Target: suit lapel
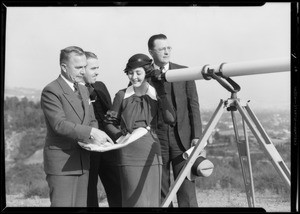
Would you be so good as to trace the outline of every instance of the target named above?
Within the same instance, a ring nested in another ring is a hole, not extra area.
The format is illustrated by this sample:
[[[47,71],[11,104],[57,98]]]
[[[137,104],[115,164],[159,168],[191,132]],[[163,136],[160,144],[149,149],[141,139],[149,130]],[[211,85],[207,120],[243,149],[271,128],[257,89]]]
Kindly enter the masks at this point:
[[[101,84],[92,84],[94,88],[94,93],[96,93],[97,97],[96,99],[99,99],[101,103],[101,106],[102,104],[104,108],[105,106],[105,109],[110,109],[111,105],[110,104],[111,101],[109,100],[110,98],[105,94],[107,93],[103,93],[106,91],[102,86]]]
[[[82,103],[83,102],[79,101],[74,92],[66,82],[59,75],[59,78],[57,80],[62,89],[63,93],[64,96],[69,103],[72,107],[76,114],[81,120],[83,119],[81,114],[79,113],[82,112]]]
[[[97,90],[98,91],[95,91],[97,95],[97,99],[99,99],[101,103],[102,104],[103,104],[108,110],[109,106],[105,98],[106,98],[105,94],[101,91]]]

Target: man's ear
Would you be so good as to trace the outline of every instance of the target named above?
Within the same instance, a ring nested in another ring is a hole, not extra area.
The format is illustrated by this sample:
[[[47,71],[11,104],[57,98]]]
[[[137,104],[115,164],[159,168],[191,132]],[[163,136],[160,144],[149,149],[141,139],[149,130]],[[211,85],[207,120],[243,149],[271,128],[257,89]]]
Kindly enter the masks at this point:
[[[153,51],[150,49],[148,49],[149,54],[153,57]]]
[[[67,71],[67,67],[66,69],[67,65],[65,63],[61,63],[60,67],[62,68],[60,69],[66,73]]]

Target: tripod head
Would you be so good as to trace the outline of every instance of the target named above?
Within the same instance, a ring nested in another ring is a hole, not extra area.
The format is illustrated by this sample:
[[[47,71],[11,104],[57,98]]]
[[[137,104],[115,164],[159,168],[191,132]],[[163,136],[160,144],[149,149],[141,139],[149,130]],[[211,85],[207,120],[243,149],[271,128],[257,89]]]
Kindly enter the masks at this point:
[[[223,75],[222,69],[224,64],[226,64],[227,63],[222,63],[219,68],[219,70],[216,74],[215,71],[216,70],[208,68],[206,73],[205,71],[207,66],[209,66],[210,65],[205,65],[202,70],[202,75],[205,80],[209,80],[214,79],[222,86],[231,93],[231,97],[232,99],[236,99],[237,97],[237,92],[239,92],[241,88],[236,82],[229,77]],[[235,111],[238,109],[234,106],[230,106],[226,109],[229,111]]]

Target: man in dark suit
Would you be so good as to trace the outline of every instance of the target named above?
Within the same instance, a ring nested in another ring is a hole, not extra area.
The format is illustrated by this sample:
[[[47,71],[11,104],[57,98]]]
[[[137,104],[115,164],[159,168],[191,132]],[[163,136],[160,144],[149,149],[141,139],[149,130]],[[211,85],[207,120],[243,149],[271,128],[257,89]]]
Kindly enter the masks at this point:
[[[87,207],[98,207],[99,205],[97,192],[98,174],[100,178],[105,190],[107,197],[109,207],[122,207],[121,192],[121,186],[119,174],[119,169],[115,162],[118,151],[113,150],[106,152],[91,152],[90,165],[90,170],[88,188]],[[100,81],[96,81],[98,75],[99,67],[99,62],[97,56],[93,53],[89,52],[85,52],[87,58],[87,62],[86,71],[84,76],[84,80],[90,92],[90,98],[93,103],[95,115],[99,125],[99,129],[106,131],[105,128],[104,121],[106,112],[111,108],[112,104],[110,95],[104,83]]]
[[[169,191],[170,183],[170,167],[172,163],[174,179],[176,179],[185,163],[185,161],[181,154],[197,143],[202,133],[202,125],[200,115],[200,111],[195,81],[183,81],[171,83],[165,82],[165,89],[170,103],[172,103],[176,113],[176,123],[174,126],[170,126],[160,121],[158,125],[157,135],[158,135],[161,145],[163,163],[162,182],[162,201],[164,200]],[[148,50],[154,61],[154,68],[159,69],[165,72],[170,69],[174,69],[185,68],[185,66],[178,65],[169,61],[172,48],[166,36],[162,34],[157,35],[153,35],[148,41]],[[195,181],[191,181],[186,178],[177,192],[178,207],[198,207],[195,187]]]
[[[77,83],[82,81],[86,65],[86,57],[82,49],[76,46],[72,46],[61,50],[60,57],[60,61],[61,73],[58,78],[49,84],[43,89],[41,97],[41,105],[45,118],[47,128],[47,132],[44,149],[44,168],[50,191],[50,199],[52,207],[85,207],[87,200],[87,191],[90,162],[90,153],[79,146],[78,141],[85,143],[94,143],[99,144],[107,142],[113,143],[109,136],[104,132],[98,129],[98,124],[95,118],[93,107],[90,103],[88,90],[83,86]]]

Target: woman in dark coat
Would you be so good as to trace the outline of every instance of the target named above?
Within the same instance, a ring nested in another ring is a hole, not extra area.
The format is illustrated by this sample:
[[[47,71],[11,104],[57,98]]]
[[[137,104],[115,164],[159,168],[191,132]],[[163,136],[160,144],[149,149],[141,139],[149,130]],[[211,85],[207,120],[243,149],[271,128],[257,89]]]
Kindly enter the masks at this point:
[[[171,124],[175,122],[175,114],[173,110],[170,106],[166,97],[162,81],[158,79],[158,75],[153,74],[158,72],[153,70],[152,61],[147,55],[141,54],[135,54],[130,58],[124,71],[127,75],[130,81],[130,86],[117,92],[115,96],[111,110],[107,112],[107,130],[116,141],[121,136],[132,132],[137,128],[142,127],[148,130],[143,136],[126,146],[118,150],[118,162],[121,167],[122,207],[156,207],[160,206],[161,177],[161,166],[162,162],[161,155],[160,144],[155,131],[157,126],[158,116],[160,113],[166,123]],[[149,84],[147,80],[151,75],[154,87]]]

